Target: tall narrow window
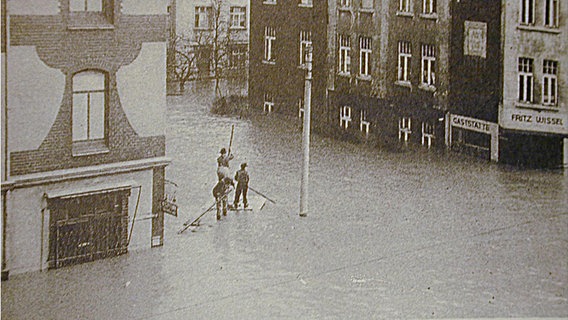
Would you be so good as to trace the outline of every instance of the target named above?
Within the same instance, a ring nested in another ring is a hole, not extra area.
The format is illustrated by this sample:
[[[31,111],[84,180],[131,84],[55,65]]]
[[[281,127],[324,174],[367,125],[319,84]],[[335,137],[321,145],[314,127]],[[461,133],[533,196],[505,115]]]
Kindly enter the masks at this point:
[[[211,23],[210,19],[212,11],[212,7],[196,6],[195,9],[195,16],[194,27],[200,29],[209,29],[211,25],[210,23]]]
[[[399,119],[399,140],[403,139],[406,143],[408,141],[412,132],[411,129],[411,118],[403,117]]]
[[[306,62],[307,52],[308,52],[307,48],[312,45],[311,35],[311,31],[300,31],[300,36],[299,34],[300,39],[299,54],[299,62],[300,66],[303,66]]]
[[[557,105],[557,82],[558,62],[550,60],[544,60],[543,63],[542,99],[543,105],[552,106]]]
[[[410,42],[404,41],[398,41],[398,49],[399,53],[398,60],[398,81],[403,82],[410,82],[409,75],[409,71],[411,59],[411,46]]]
[[[300,119],[303,119],[304,113],[304,102],[303,98],[299,98],[298,103],[298,115]]]
[[[345,35],[339,35],[339,73],[348,74],[350,73],[350,49],[351,51],[350,44],[350,37]]]
[[[372,50],[372,39],[369,37],[360,37],[360,75],[365,77],[370,75],[371,68],[370,65],[370,61]]]
[[[100,140],[105,139],[106,109],[106,78],[104,73],[93,71],[84,71],[74,75],[73,80],[72,135],[73,142]]]
[[[435,64],[436,60],[435,51],[435,47],[432,45],[422,45],[422,85],[433,86],[436,84],[435,79]]]
[[[547,27],[558,27],[558,0],[545,0],[544,6],[544,25]]]
[[[230,7],[230,27],[234,29],[239,29],[246,28],[246,8],[244,7]]]
[[[520,0],[521,7],[519,12],[520,14],[520,23],[523,24],[529,25],[530,24],[534,24],[534,0]]]
[[[426,14],[431,14],[436,13],[436,0],[423,0],[423,13]]]
[[[349,0],[340,0],[340,6],[345,7],[349,7],[351,5],[351,1]]]
[[[265,27],[265,43],[264,60],[267,61],[271,62],[275,61],[274,46],[276,39],[276,33],[274,28],[270,27],[266,26],[268,27]]]
[[[71,12],[102,12],[103,5],[103,1],[101,0],[70,0],[69,6]]]
[[[410,1],[412,0],[399,0],[399,9],[398,7],[399,12],[403,12],[407,13],[410,12]]]
[[[274,98],[271,92],[265,92],[264,97],[264,104],[263,109],[265,113],[270,113],[273,111],[274,107]]]
[[[370,123],[367,118],[367,113],[365,110],[361,110],[360,115],[360,131],[367,135],[369,134],[370,124]]]
[[[531,103],[533,99],[533,59],[529,58],[519,58],[518,61],[519,83],[519,101]]]
[[[340,119],[340,126],[345,129],[347,129],[349,126],[352,120],[351,115],[351,107],[347,106],[344,106],[340,108],[339,121]]]

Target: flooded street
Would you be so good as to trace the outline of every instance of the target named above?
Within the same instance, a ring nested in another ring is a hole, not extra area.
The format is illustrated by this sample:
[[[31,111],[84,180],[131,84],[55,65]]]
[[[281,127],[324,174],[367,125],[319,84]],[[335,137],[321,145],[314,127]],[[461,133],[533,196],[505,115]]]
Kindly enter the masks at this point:
[[[568,174],[560,171],[519,170],[452,153],[448,154],[421,149],[404,152],[391,152],[312,135],[309,208],[307,218],[298,217],[302,153],[300,128],[275,114],[246,119],[216,116],[209,112],[212,90],[192,88],[186,95],[168,97],[167,154],[173,161],[166,171],[168,179],[177,184],[178,217],[167,216],[164,247],[130,252],[124,256],[46,272],[15,275],[2,284],[2,319],[346,319],[529,317],[568,317]],[[196,217],[214,203],[211,192],[216,180],[216,158],[221,147],[228,147],[232,124],[234,128],[232,172],[236,170],[241,162],[247,162],[253,188],[277,202],[267,202],[262,211],[231,213],[217,222],[213,211],[205,215],[199,227],[177,234],[185,221]]]

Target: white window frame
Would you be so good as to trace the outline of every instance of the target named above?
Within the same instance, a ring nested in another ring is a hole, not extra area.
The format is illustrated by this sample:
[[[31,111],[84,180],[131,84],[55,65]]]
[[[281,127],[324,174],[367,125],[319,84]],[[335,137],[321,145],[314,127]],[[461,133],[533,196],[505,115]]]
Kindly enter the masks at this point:
[[[350,44],[350,35],[339,35],[339,40],[338,38],[339,44],[339,70],[338,68],[339,73],[345,75],[349,75],[351,67],[351,60],[350,53],[351,49]]]
[[[264,4],[268,4],[273,5],[277,3],[277,0],[264,0],[263,3]]]
[[[230,28],[233,29],[246,29],[246,7],[238,6],[231,6],[230,9]]]
[[[242,46],[235,46],[231,48],[231,55],[229,59],[229,64],[230,68],[239,68],[246,67],[246,64],[247,48]]]
[[[264,113],[268,114],[274,111],[274,97],[271,93],[267,92],[265,92],[264,95],[264,102],[263,109]]]
[[[274,28],[272,27],[266,26],[265,29],[265,42],[264,61],[267,62],[274,62],[275,60],[274,49],[274,45],[276,41],[276,32]]]
[[[104,0],[70,0],[69,3],[69,11],[72,12],[103,12]]]
[[[370,77],[371,72],[371,68],[372,44],[372,37],[360,37],[360,51],[359,66],[360,64],[359,72],[360,76],[365,77]]]
[[[520,0],[519,7],[519,23],[525,25],[533,25],[535,22],[535,0]]]
[[[351,5],[351,0],[340,0],[340,7],[350,7]]]
[[[368,136],[370,129],[370,123],[367,119],[367,114],[366,110],[361,110],[360,113],[360,131],[364,133],[367,137]]]
[[[530,58],[523,57],[519,57],[518,60],[518,98],[520,102],[532,103],[534,98],[534,59]]]
[[[436,4],[437,6],[436,0],[423,0],[423,8],[422,13],[428,15],[435,14],[436,12]]]
[[[421,82],[422,85],[428,87],[434,87],[436,84],[436,50],[434,45],[423,44],[421,48],[422,55]]]
[[[428,148],[430,148],[435,137],[435,134],[434,125],[430,123],[426,122],[422,122],[422,137],[421,141],[422,145],[427,145]]]
[[[411,118],[403,117],[399,119],[399,135],[398,133],[399,140],[403,139],[406,143],[409,139],[412,132],[411,129]]]
[[[350,124],[352,120],[351,115],[351,111],[352,111],[350,106],[341,106],[339,112],[339,118],[340,122],[339,123],[341,128],[348,129]]]
[[[410,83],[410,69],[412,54],[411,50],[412,48],[411,43],[407,41],[398,41],[398,49],[399,53],[398,58],[398,74],[397,79],[399,82]]]
[[[300,41],[299,48],[299,65],[303,67],[305,66],[307,54],[308,52],[308,47],[312,46],[312,35],[311,31],[300,31],[299,36]]]
[[[558,20],[559,0],[544,0],[544,4],[543,13],[544,17],[543,22],[545,27],[553,28],[557,28],[558,26]]]
[[[194,24],[194,28],[197,29],[210,29],[211,27],[211,19],[212,7],[210,6],[195,6]]]
[[[308,7],[312,7],[313,5],[313,0],[300,0],[299,5],[300,6]]]
[[[558,98],[558,81],[557,77],[558,73],[558,62],[551,60],[543,60],[543,69],[542,92],[542,104],[546,106],[557,106]]]
[[[399,5],[398,10],[399,12],[410,13],[411,11],[411,0],[399,0]]]
[[[298,103],[298,117],[301,119],[303,119],[304,113],[304,102],[303,98],[299,98]]]
[[[106,138],[106,129],[107,87],[107,78],[105,73],[98,71],[88,70],[77,73],[73,76],[72,101],[72,141],[76,142],[102,140]]]

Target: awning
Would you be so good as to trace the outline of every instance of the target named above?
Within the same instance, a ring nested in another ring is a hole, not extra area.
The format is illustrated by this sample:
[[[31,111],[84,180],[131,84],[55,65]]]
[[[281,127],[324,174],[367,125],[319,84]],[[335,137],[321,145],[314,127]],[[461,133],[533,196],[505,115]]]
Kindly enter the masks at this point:
[[[134,181],[120,181],[122,182],[108,183],[103,183],[77,187],[75,188],[65,187],[67,188],[54,188],[46,192],[45,195],[48,198],[52,199],[57,198],[64,199],[73,198],[106,193],[128,190],[140,186]]]

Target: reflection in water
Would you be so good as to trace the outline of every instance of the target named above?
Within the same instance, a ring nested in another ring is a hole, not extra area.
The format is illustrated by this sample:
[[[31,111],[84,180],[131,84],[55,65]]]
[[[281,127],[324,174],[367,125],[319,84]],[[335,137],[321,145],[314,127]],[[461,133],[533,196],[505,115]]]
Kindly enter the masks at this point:
[[[263,319],[279,317],[294,318],[378,318],[560,316],[568,314],[568,230],[567,177],[560,171],[523,171],[456,154],[418,149],[411,152],[391,152],[312,135],[311,144],[310,189],[308,218],[298,218],[301,168],[301,131],[297,124],[276,115],[243,119],[215,116],[208,112],[212,91],[201,88],[168,100],[167,154],[173,159],[166,176],[178,184],[179,219],[167,215],[165,246],[157,249],[132,252],[125,256],[45,273],[14,277],[2,287],[2,313],[9,318],[68,318],[71,314],[83,319],[141,319],[232,318]],[[234,172],[241,162],[247,161],[253,187],[277,201],[258,212],[230,213],[218,223],[213,212],[204,216],[199,227],[177,235],[183,221],[196,217],[213,203],[211,191],[216,181],[216,157],[220,148],[228,146],[232,124],[236,126],[232,148],[236,158],[230,163]]]

